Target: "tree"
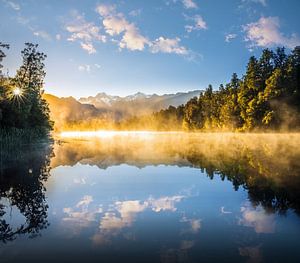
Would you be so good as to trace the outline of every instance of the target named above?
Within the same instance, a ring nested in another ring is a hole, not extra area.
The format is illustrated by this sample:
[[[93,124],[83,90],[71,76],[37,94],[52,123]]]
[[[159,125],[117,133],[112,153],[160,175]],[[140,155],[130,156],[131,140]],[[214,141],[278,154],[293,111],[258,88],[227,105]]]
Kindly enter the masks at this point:
[[[5,51],[4,53],[3,49],[9,49],[9,45],[4,43],[0,42],[0,123],[1,123],[3,116],[3,109],[5,102],[4,103],[5,97],[5,86],[7,81],[5,77],[3,76],[2,71],[3,66],[2,63],[3,60],[6,56]]]
[[[0,42],[0,78],[2,75],[2,70],[3,66],[2,63],[3,59],[7,56],[6,55],[3,50],[4,49],[9,49],[9,45],[7,44],[3,44],[5,43]]]
[[[44,78],[46,74],[44,61],[47,56],[43,53],[38,51],[38,45],[30,43],[25,43],[25,48],[21,53],[23,61],[22,65],[17,71],[15,77],[9,79],[9,83],[5,88],[6,97],[3,109],[3,114],[1,126],[4,127],[29,128],[38,128],[46,134],[52,127],[52,123],[49,118],[49,108],[47,102],[42,98]]]

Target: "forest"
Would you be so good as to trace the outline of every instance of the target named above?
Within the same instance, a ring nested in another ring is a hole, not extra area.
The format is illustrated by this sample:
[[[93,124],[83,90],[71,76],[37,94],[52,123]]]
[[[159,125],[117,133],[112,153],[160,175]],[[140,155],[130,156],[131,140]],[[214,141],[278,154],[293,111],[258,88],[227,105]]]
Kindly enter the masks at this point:
[[[290,54],[287,55],[284,48],[278,48],[274,51],[265,48],[259,58],[251,56],[248,63],[245,73],[240,79],[235,72],[232,74],[231,81],[225,85],[221,84],[218,90],[214,90],[211,84],[199,97],[194,97],[185,104],[178,107],[170,106],[167,110],[162,110],[151,115],[140,117],[135,117],[118,123],[119,129],[146,129],[150,128],[160,130],[216,131],[263,131],[267,130],[278,131],[285,131],[298,130],[300,125],[300,47],[296,47]]]
[[[197,97],[190,99],[186,104],[176,107],[172,106],[154,113],[141,116],[136,116],[125,119],[117,120],[111,117],[98,116],[78,122],[69,123],[58,128],[82,130],[108,129],[123,130],[207,131],[226,132],[287,131],[299,131],[300,123],[300,47],[296,47],[288,55],[283,47],[275,50],[264,49],[259,58],[251,56],[247,65],[245,74],[240,78],[234,72],[229,83],[220,85],[217,91],[211,85]],[[49,106],[43,95],[43,86],[46,73],[44,63],[46,55],[38,50],[38,45],[25,42],[25,48],[21,53],[23,62],[13,78],[2,73],[2,62],[6,56],[4,51],[8,49],[9,45],[0,43],[0,119],[1,137],[16,134],[18,138],[38,137],[48,135],[53,127],[55,116],[50,120],[50,111]]]

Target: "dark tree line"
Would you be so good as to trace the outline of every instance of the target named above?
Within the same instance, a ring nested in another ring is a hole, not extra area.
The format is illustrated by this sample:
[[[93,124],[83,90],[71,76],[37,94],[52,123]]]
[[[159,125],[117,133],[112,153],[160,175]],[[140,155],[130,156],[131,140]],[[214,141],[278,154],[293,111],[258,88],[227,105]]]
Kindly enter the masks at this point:
[[[14,77],[4,76],[1,70],[3,67],[1,63],[6,56],[4,50],[9,49],[9,45],[0,43],[0,128],[37,129],[47,134],[52,127],[52,123],[49,118],[49,110],[47,102],[42,98],[43,92],[43,86],[44,78],[46,74],[44,61],[47,56],[43,53],[38,51],[38,45],[30,43],[25,43],[25,49],[21,52],[22,60],[22,64]]]
[[[211,84],[198,98],[192,98],[184,107],[184,112],[183,125],[189,129],[238,130],[247,131],[255,129],[278,129],[282,127],[289,129],[299,127],[300,99],[300,47],[296,47],[288,56],[283,48],[278,48],[275,52],[268,49],[263,50],[261,57],[258,59],[252,56],[249,60],[245,74],[240,80],[236,73],[233,74],[230,83],[220,86],[218,91],[213,91]]]
[[[260,58],[250,57],[244,76],[239,79],[236,73],[233,74],[230,82],[225,85],[221,84],[216,92],[211,85],[198,97],[194,97],[185,104],[176,108],[172,106],[165,110],[155,113],[151,116],[145,116],[129,120],[123,123],[123,126],[136,129],[151,127],[154,129],[162,130],[183,129],[187,130],[232,131],[275,130],[295,130],[300,128],[300,47],[296,47],[290,54],[286,54],[284,48],[278,48],[274,51],[268,49],[264,49]]]

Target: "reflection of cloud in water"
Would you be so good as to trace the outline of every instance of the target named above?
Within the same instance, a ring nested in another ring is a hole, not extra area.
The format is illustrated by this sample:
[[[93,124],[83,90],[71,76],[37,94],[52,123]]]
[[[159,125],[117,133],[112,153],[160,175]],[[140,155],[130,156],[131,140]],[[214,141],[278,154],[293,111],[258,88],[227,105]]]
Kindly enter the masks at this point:
[[[77,203],[74,209],[70,207],[64,208],[63,211],[66,215],[63,219],[64,222],[70,222],[81,228],[90,226],[90,223],[97,220],[97,215],[102,213],[102,208],[98,206],[99,207],[95,207],[91,208],[89,206],[93,201],[93,200],[92,196],[86,195]]]
[[[194,247],[195,243],[195,241],[193,240],[181,240],[178,248],[173,248],[163,249],[161,252],[160,258],[160,262],[164,263],[183,262],[190,262],[188,250]]]
[[[76,207],[88,206],[93,200],[92,196],[87,195],[85,196],[84,196],[82,200],[81,200],[77,203]]]
[[[261,246],[255,246],[253,247],[243,247],[239,248],[239,252],[242,257],[248,257],[248,259],[247,263],[257,263],[262,262],[262,253],[260,247]]]
[[[241,207],[242,218],[239,219],[239,224],[245,226],[254,228],[255,232],[258,233],[274,233],[275,231],[275,218],[274,214],[268,214],[260,205],[256,208],[252,208],[249,204],[245,206]]]
[[[193,219],[195,218],[190,219],[184,216],[181,221],[182,222],[184,222],[188,223],[190,228],[189,227],[188,231],[185,230],[184,232],[190,232],[194,234],[199,232],[199,231],[201,227],[201,219]]]
[[[142,212],[147,209],[150,209],[155,212],[166,211],[172,211],[172,212],[176,211],[175,205],[182,200],[184,196],[167,196],[156,199],[151,197],[146,200],[147,201],[142,202],[137,200],[125,201],[119,201],[115,203],[115,208],[116,212],[107,212],[101,220],[100,225],[100,230],[110,230],[119,229],[130,226],[134,221],[137,214]],[[119,216],[116,214],[119,213]]]
[[[180,249],[185,250],[189,249],[193,247],[195,243],[195,241],[189,240],[184,240],[182,241],[181,242]]]
[[[224,206],[222,206],[221,209],[220,209],[222,214],[230,214],[233,212],[229,211],[226,211]]]
[[[157,213],[164,211],[176,212],[176,204],[186,197],[179,195],[156,198],[150,197],[144,201],[134,200],[122,201],[118,201],[110,205],[105,209],[98,205],[91,205],[94,201],[92,196],[86,195],[76,204],[74,208],[68,207],[63,209],[63,212],[67,215],[63,218],[63,222],[72,223],[71,229],[74,229],[73,234],[79,234],[82,228],[90,227],[93,222],[99,221],[99,228],[92,238],[91,238],[94,244],[108,244],[110,241],[110,237],[119,233],[123,228],[130,227],[136,219],[137,214],[141,213],[147,209]],[[193,232],[197,232],[200,227],[200,221],[185,219],[189,223]]]
[[[76,178],[73,180],[74,184],[78,184],[85,185],[86,183],[86,182],[85,178]]]
[[[130,226],[135,219],[136,214],[141,212],[145,210],[147,207],[147,202],[142,203],[137,200],[133,200],[135,201],[125,201],[121,202],[119,201],[115,203],[115,208],[120,215],[120,217],[116,216],[116,212],[107,212],[101,220],[100,225],[100,229],[103,230],[107,231],[117,229],[119,229]]]
[[[151,205],[153,211],[158,212],[168,210],[175,212],[176,210],[175,204],[181,201],[184,197],[185,196],[173,196],[171,197],[164,197],[157,199],[150,198],[148,201],[150,203],[150,207]]]

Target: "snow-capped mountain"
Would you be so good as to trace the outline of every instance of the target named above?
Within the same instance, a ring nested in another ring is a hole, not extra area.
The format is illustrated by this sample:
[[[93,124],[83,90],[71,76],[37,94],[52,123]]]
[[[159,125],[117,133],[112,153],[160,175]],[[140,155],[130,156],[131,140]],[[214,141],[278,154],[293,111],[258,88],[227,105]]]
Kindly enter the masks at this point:
[[[196,90],[188,92],[181,92],[174,94],[169,94],[159,95],[155,94],[149,95],[139,92],[132,95],[125,96],[125,97],[109,95],[105,93],[98,93],[95,97],[91,96],[84,98],[80,98],[79,102],[83,104],[89,104],[93,105],[97,108],[103,110],[107,110],[112,111],[118,113],[122,117],[138,115],[147,114],[164,109],[168,108],[170,105],[174,106],[178,106],[186,103],[190,99],[195,96],[199,96],[201,90]]]

